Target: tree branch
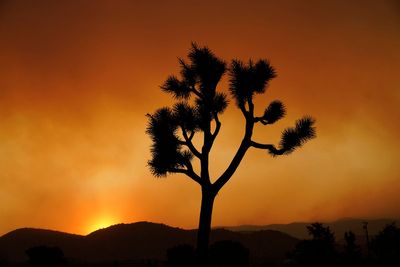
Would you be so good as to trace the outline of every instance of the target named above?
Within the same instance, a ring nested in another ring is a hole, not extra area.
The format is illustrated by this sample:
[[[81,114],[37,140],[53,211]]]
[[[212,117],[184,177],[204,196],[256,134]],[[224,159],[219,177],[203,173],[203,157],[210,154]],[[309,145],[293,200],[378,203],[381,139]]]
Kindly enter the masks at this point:
[[[208,184],[210,184],[209,165],[209,155],[212,145],[212,136],[210,130],[210,122],[209,120],[203,130],[204,136],[200,162],[201,174],[202,179],[206,180]]]
[[[191,89],[192,94],[193,93],[198,97],[202,99],[203,99],[203,95],[197,90],[196,89],[194,86],[191,86],[190,91]]]
[[[171,168],[167,171],[173,173],[181,173],[186,175],[199,184],[202,185],[203,183],[200,177],[194,172],[192,168],[185,169],[177,168]],[[188,167],[187,165],[186,167]]]
[[[184,127],[182,126],[181,125],[182,134],[185,140],[186,141],[180,142],[180,144],[185,145],[186,145],[193,154],[194,155],[198,158],[200,159],[201,155],[201,154],[196,148],[191,141],[194,135],[194,134],[193,130],[190,135],[191,136],[188,136],[186,131]]]
[[[229,181],[229,180],[236,170],[244,156],[248,148],[249,148],[249,144],[247,140],[243,139],[235,155],[230,164],[223,174],[219,177],[213,185],[216,193],[217,192]]]
[[[235,155],[230,164],[223,174],[219,177],[213,185],[216,193],[226,184],[234,173],[240,164],[249,147],[251,146],[251,138],[253,133],[254,123],[254,105],[251,98],[247,102],[249,111],[247,111],[243,104],[240,108],[246,120],[245,133],[241,143]]]
[[[193,180],[197,182],[201,185],[203,185],[203,181],[200,176],[199,176],[194,172],[193,167],[190,160],[187,160],[185,164],[186,168],[187,166],[187,171],[188,171],[187,175],[193,179]]]
[[[268,150],[270,154],[275,155],[281,155],[285,153],[285,150],[283,149],[277,149],[274,145],[270,144],[262,144],[252,141],[250,143],[251,146],[259,149],[263,149]]]
[[[239,107],[244,116],[246,117],[248,112],[247,111],[245,107],[245,104],[240,104]]]
[[[253,114],[254,112],[254,105],[250,99],[248,102],[249,108],[247,112],[243,104],[240,108],[242,111],[246,120],[245,133],[241,143],[234,157],[228,167],[225,171],[216,181],[213,185],[216,193],[227,183],[238,167],[243,158],[251,143],[251,137],[253,132],[254,122]]]
[[[248,98],[248,103],[249,109],[248,114],[251,115],[251,119],[255,120],[254,119],[253,117],[254,115],[254,105],[251,98],[249,100]]]
[[[191,131],[189,138],[190,142],[193,138],[195,133],[194,131]]]
[[[219,132],[221,127],[221,123],[218,117],[218,114],[214,112],[214,114],[213,114],[216,124],[216,128],[214,132],[213,134],[212,132],[212,141],[213,143],[215,139]]]
[[[270,124],[262,117],[255,117],[254,120],[255,123],[260,122],[264,125]]]

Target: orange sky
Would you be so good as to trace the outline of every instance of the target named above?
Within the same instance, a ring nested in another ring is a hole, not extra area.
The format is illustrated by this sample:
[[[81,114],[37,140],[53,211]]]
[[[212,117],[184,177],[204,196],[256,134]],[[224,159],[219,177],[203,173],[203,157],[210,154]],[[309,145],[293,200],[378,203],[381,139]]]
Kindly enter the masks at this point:
[[[173,104],[172,99],[158,89],[168,75],[179,72],[177,58],[186,56],[192,40],[208,46],[219,56],[225,59],[269,58],[278,73],[267,93],[256,100],[256,108],[260,113],[271,100],[280,99],[287,105],[288,117],[269,128],[256,128],[257,141],[278,143],[280,131],[305,113],[317,118],[317,138],[290,156],[271,158],[263,151],[250,150],[235,175],[220,193],[215,203],[213,225],[262,224],[317,220],[332,220],[344,217],[400,217],[400,142],[399,138],[400,98],[400,4],[396,1],[278,1],[187,1],[126,1],[8,1],[0,1],[0,234],[24,226],[47,228],[85,234],[96,228],[115,223],[148,220],[186,228],[196,228],[200,202],[200,190],[195,183],[183,176],[176,175],[163,179],[153,178],[146,166],[149,154],[150,139],[145,135],[146,121],[145,114],[159,107]],[[228,163],[240,141],[243,130],[242,117],[233,104],[222,117],[221,135],[212,154],[212,173],[218,175]]]

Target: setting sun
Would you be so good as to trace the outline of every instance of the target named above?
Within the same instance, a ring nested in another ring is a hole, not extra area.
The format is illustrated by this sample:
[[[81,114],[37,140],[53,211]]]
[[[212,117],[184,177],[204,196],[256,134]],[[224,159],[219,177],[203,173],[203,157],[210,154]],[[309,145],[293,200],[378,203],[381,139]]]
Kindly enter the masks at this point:
[[[87,226],[85,232],[89,234],[90,233],[100,229],[106,228],[110,226],[118,223],[118,221],[117,219],[105,216],[106,217],[95,218],[97,219],[91,220],[91,223]]]

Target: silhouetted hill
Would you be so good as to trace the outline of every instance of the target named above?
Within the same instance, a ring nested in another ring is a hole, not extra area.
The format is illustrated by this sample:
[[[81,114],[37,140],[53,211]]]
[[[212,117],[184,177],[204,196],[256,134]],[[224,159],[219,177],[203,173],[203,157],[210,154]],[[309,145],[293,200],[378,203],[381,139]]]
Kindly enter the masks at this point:
[[[334,222],[328,222],[323,225],[329,226],[335,234],[338,240],[342,239],[345,232],[350,230],[354,232],[357,236],[364,236],[365,232],[363,228],[363,222],[368,222],[368,231],[371,236],[376,235],[386,225],[399,220],[393,219],[376,219],[370,220],[345,218]],[[259,226],[251,225],[247,225],[228,227],[223,227],[223,228],[234,231],[245,232],[251,231],[270,230],[274,230],[282,232],[290,235],[299,239],[305,239],[309,238],[309,236],[306,227],[311,222],[294,222],[296,223],[284,224],[275,224]]]
[[[103,229],[98,230],[86,236],[86,241],[88,246],[87,257],[91,260],[111,260],[118,259],[122,260],[137,259],[163,259],[165,256],[166,249],[179,244],[186,243],[193,244],[195,240],[195,231],[191,230],[185,230],[178,228],[174,228],[166,225],[146,222],[139,222],[130,224],[119,224]]]
[[[84,244],[85,237],[83,236],[65,233],[57,231],[31,228],[22,228],[10,232],[0,237],[0,259],[6,259],[13,261],[27,260],[25,250],[31,247],[43,245],[52,246],[58,246],[62,248],[66,254],[79,256],[80,251],[81,251],[77,244]]]
[[[27,228],[16,230],[0,237],[0,258],[7,259],[11,261],[26,261],[25,249],[41,245],[60,247],[67,258],[91,262],[100,261],[153,259],[164,260],[168,248],[184,243],[194,245],[196,238],[196,230],[186,230],[165,225],[146,222],[140,222],[129,224],[120,224],[96,231],[86,236],[74,235],[55,231]],[[223,240],[231,240],[240,242],[249,249],[252,261],[261,262],[269,262],[282,259],[285,253],[294,247],[298,240],[286,234],[277,231],[267,230],[245,233],[235,232],[223,229],[216,229],[212,231],[211,242]]]

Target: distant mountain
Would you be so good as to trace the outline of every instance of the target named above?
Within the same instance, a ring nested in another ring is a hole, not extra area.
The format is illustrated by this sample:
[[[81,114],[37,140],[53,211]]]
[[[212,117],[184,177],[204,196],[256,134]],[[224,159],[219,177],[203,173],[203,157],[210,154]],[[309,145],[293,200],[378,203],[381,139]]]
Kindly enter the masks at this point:
[[[368,231],[370,236],[376,235],[386,225],[399,220],[393,219],[375,219],[371,220],[363,219],[357,219],[347,218],[332,222],[324,223],[324,225],[329,226],[335,234],[337,240],[343,239],[344,233],[350,230],[354,232],[358,236],[365,236],[365,231],[363,228],[363,223],[368,221]],[[297,223],[283,224],[274,224],[259,226],[251,225],[247,225],[228,227],[221,227],[233,231],[243,232],[266,230],[274,230],[279,231],[300,239],[305,239],[309,238],[306,226],[310,225],[313,222],[295,222]]]
[[[190,244],[194,246],[197,230],[186,230],[165,225],[147,222],[138,222],[130,224],[120,224],[101,229],[84,236],[49,230],[26,228],[14,230],[0,237],[0,260],[6,260],[12,262],[27,261],[25,250],[31,247],[43,245],[60,247],[67,258],[87,262],[145,260],[143,259],[165,260],[167,249],[180,244]],[[248,225],[233,227],[214,228],[211,235],[211,243],[222,240],[231,240],[240,242],[249,249],[252,262],[272,262],[282,260],[287,252],[293,249],[296,243],[301,239],[309,238],[306,228],[310,223],[293,223],[289,224],[276,224],[261,226]],[[334,231],[338,241],[342,239],[345,231],[352,230],[358,236],[364,236],[363,222],[368,221],[368,229],[371,236],[376,235],[385,225],[397,220],[391,219],[367,220],[357,219],[344,219],[330,223],[325,223]]]
[[[146,222],[139,222],[130,224],[120,224],[96,231],[86,236],[76,235],[49,230],[26,228],[10,232],[0,238],[0,258],[13,262],[28,260],[24,251],[30,247],[42,245],[60,247],[67,258],[87,262],[112,261],[123,261],[147,259],[165,260],[167,249],[180,244],[195,244],[197,230],[185,230],[164,225]],[[286,234],[272,230],[265,230],[254,232],[241,233],[223,229],[214,229],[211,235],[211,242],[223,240],[231,240],[240,242],[248,248],[253,262],[271,262],[282,259],[287,251],[293,249],[298,240]]]

